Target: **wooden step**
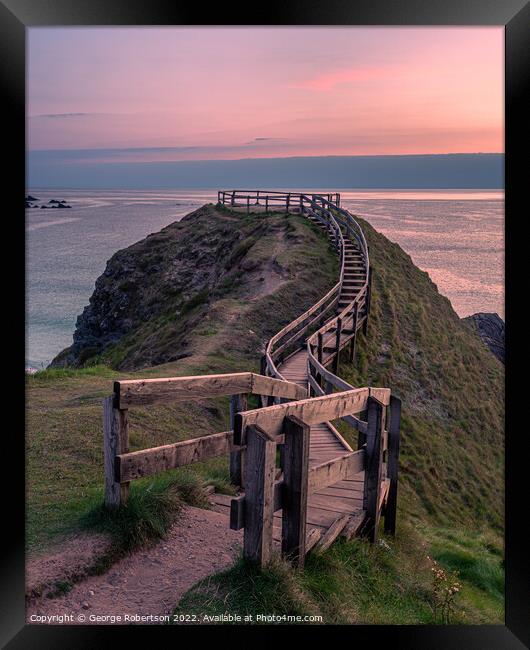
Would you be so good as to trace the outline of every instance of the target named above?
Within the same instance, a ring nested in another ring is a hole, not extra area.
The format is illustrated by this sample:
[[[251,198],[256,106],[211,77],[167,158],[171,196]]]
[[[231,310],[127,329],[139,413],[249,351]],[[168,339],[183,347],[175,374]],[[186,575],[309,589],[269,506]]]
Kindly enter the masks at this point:
[[[341,331],[342,335],[347,336],[351,335],[354,333],[354,329],[344,328]],[[334,333],[332,334],[336,333],[336,328],[332,328],[327,332]]]

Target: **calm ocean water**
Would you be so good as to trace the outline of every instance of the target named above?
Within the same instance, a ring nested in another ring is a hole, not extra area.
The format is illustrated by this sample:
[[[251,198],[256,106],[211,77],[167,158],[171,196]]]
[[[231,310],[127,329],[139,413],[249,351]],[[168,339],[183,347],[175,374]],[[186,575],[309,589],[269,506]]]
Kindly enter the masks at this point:
[[[106,262],[113,253],[178,220],[204,203],[216,200],[216,190],[165,191],[41,190],[35,188],[27,191],[41,204],[53,199],[66,200],[73,209],[26,209],[27,257],[27,326],[26,366],[44,368],[59,351],[71,344],[76,318],[87,304],[97,278],[103,272]],[[442,293],[448,297],[459,315],[464,316],[480,311],[497,312],[504,318],[503,290],[504,242],[504,193],[496,191],[339,191],[344,207],[365,218],[378,230],[402,246],[420,268],[427,271]]]

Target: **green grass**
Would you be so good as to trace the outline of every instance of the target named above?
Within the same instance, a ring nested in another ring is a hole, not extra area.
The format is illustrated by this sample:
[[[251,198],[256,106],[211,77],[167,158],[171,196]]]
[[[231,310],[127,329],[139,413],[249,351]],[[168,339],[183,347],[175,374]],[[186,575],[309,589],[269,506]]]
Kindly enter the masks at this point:
[[[372,305],[367,338],[361,336],[358,342],[356,364],[341,362],[340,375],[354,386],[387,386],[402,400],[402,437],[400,455],[401,479],[407,516],[425,519],[439,526],[457,525],[468,528],[488,526],[500,531],[503,527],[504,403],[504,367],[458,317],[445,297],[439,294],[428,275],[413,265],[409,256],[396,244],[391,243],[364,221],[360,220],[368,242],[373,273]]]
[[[219,616],[225,613],[233,613],[244,617],[248,615],[254,616],[258,613],[294,616],[303,616],[312,613],[309,603],[304,603],[299,592],[295,576],[288,566],[278,561],[263,570],[260,570],[240,558],[232,568],[201,581],[183,597],[173,614],[191,614],[200,617],[204,615]]]
[[[364,539],[340,540],[325,552],[309,554],[303,571],[295,571],[276,558],[272,565],[261,571],[241,558],[231,569],[202,580],[184,595],[173,613],[218,616],[224,613],[237,614],[242,617],[265,613],[280,616],[319,616],[324,624],[442,624],[434,606],[435,599],[432,566],[429,554],[433,555],[448,572],[459,568],[441,557],[448,549],[438,531],[430,528],[421,532],[406,524],[401,526],[396,538],[383,536],[380,543],[373,545]],[[478,623],[501,623],[503,619],[502,603],[499,599],[496,580],[484,582],[478,588],[477,577],[462,570],[458,578],[462,587],[455,600],[450,619],[453,624]],[[482,558],[481,562],[491,565],[495,563],[495,553],[489,550],[471,534],[459,531],[459,542],[473,545]],[[438,540],[438,552],[434,552],[427,539],[426,534]]]
[[[487,624],[492,621],[503,622],[504,612],[504,554],[502,538],[490,530],[476,531],[471,532],[458,529],[427,529],[425,533],[428,540],[432,557],[448,570],[455,571],[459,574],[463,586],[462,593],[463,597],[469,604],[471,613],[475,612],[474,619]]]
[[[110,535],[119,554],[130,552],[137,548],[151,544],[163,538],[177,517],[184,503],[201,507],[207,507],[207,499],[197,476],[189,473],[182,473],[175,475],[167,475],[159,476],[143,485],[137,483],[132,485],[127,503],[115,510],[108,510],[99,499],[95,505],[79,518],[79,528]]]
[[[94,364],[96,365],[87,366],[83,368],[72,368],[68,367],[62,368],[49,368],[41,370],[33,374],[26,375],[26,379],[28,388],[36,387],[45,382],[54,382],[66,379],[88,377],[102,377],[111,379],[119,375],[107,365],[103,364]]]

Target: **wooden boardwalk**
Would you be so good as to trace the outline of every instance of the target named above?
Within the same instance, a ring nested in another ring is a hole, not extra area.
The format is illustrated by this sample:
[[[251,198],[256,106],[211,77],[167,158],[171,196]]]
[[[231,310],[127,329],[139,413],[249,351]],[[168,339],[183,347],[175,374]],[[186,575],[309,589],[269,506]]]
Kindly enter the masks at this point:
[[[325,487],[309,496],[307,506],[307,546],[311,547],[316,543],[325,548],[340,534],[350,538],[358,533],[365,519],[365,511],[363,506],[364,488],[364,472],[361,471],[350,478]],[[330,422],[326,422],[310,426],[309,467],[314,466],[326,461],[342,457],[353,451],[351,447]],[[353,242],[347,241],[344,245],[344,278],[336,308],[337,314],[354,300],[367,278],[367,270],[360,250]],[[283,378],[302,387],[307,390],[309,386],[308,352],[305,347],[296,351],[276,366]],[[331,328],[323,338],[324,363],[334,356],[336,339],[336,328]],[[221,512],[225,512],[230,506],[230,499],[222,495],[213,495],[212,500]],[[281,527],[282,515],[280,510],[274,514],[274,538],[278,543],[281,539]],[[310,220],[327,234],[327,229],[318,220],[308,216]],[[344,335],[344,341],[351,339]]]
[[[340,208],[340,195],[231,190],[219,192],[218,201],[234,210],[297,213],[309,219],[326,234],[340,261],[338,283],[324,296],[268,340],[259,373],[247,372],[213,375],[126,380],[114,382],[114,393],[104,400],[105,504],[112,509],[127,502],[130,481],[218,456],[229,454],[231,483],[240,488],[237,496],[211,495],[216,508],[227,515],[231,529],[244,529],[244,557],[263,566],[270,562],[273,544],[280,544],[282,556],[302,567],[306,553],[313,548],[327,549],[339,535],[349,538],[360,533],[376,541],[381,516],[387,533],[395,533],[401,408],[401,401],[386,387],[354,387],[339,377],[341,355],[349,346],[348,359],[354,363],[357,336],[366,335],[371,301],[371,273],[368,246],[360,225],[348,211]],[[156,403],[211,397],[229,395],[231,430],[149,449],[129,452],[128,429],[128,408]],[[357,438],[355,451],[332,424],[340,419]],[[260,408],[248,409],[247,396],[259,395]]]
[[[322,528],[322,535],[338,520],[344,519],[344,515],[350,515],[351,522],[343,521],[349,537],[357,533],[364,520],[363,493],[364,471],[348,480],[341,481],[316,492],[309,497],[307,514],[308,538],[312,535],[311,528],[316,527]],[[341,457],[352,451],[351,447],[331,424],[329,422],[310,426],[310,446],[309,465],[315,465],[331,459]],[[353,301],[364,281],[367,273],[359,249],[351,243],[345,243],[345,267],[344,280],[338,303],[337,312]],[[286,380],[308,388],[308,351],[302,348],[278,365],[278,369]],[[329,347],[334,349],[337,330],[333,329],[323,339],[324,350]],[[319,228],[325,230],[321,224],[313,220]],[[329,354],[324,352],[324,362]]]

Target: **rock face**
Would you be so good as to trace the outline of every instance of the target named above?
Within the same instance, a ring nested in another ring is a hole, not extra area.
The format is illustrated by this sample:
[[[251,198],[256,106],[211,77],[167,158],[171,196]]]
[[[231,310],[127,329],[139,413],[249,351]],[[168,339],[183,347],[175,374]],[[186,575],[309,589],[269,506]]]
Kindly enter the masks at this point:
[[[233,213],[207,204],[173,224],[114,254],[98,279],[89,304],[77,320],[72,346],[62,351],[52,362],[52,366],[82,366],[99,360],[120,369],[135,369],[169,362],[192,356],[197,349],[197,337],[201,335],[202,347],[207,346],[214,331],[233,312],[232,337],[242,324],[245,307],[251,305],[256,314],[240,341],[241,346],[249,337],[248,329],[252,330],[256,337],[270,335],[286,323],[275,321],[275,313],[267,319],[256,315],[262,300],[283,287],[291,280],[297,295],[296,301],[282,303],[287,319],[291,308],[294,317],[300,308],[307,308],[332,286],[337,272],[328,265],[337,263],[330,251],[320,260],[321,274],[315,282],[294,281],[301,273],[313,274],[314,258],[291,255],[292,246],[311,246],[309,252],[321,257],[322,245],[308,223],[280,215],[247,218],[243,213]],[[260,344],[252,341],[254,357]],[[232,341],[231,348],[237,348],[237,341]]]
[[[505,363],[505,324],[498,314],[494,313],[477,313],[470,316],[463,318],[463,321],[476,331],[478,335],[496,357],[503,363]]]
[[[114,254],[107,264],[104,273],[97,279],[95,289],[89,304],[77,320],[72,346],[59,354],[52,362],[52,366],[83,365],[88,358],[101,354],[145,324],[151,323],[150,334],[160,340],[160,334],[155,334],[165,316],[176,320],[206,300],[210,290],[223,275],[223,259],[238,240],[238,230],[232,231],[232,237],[222,237],[222,229],[214,227],[215,216],[208,209],[203,208],[139,242]],[[149,358],[146,354],[146,360],[153,364],[174,360],[186,350],[186,334],[174,332],[174,352]]]

